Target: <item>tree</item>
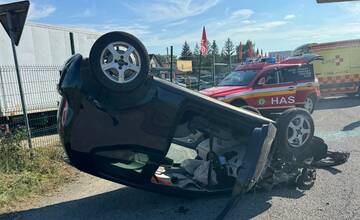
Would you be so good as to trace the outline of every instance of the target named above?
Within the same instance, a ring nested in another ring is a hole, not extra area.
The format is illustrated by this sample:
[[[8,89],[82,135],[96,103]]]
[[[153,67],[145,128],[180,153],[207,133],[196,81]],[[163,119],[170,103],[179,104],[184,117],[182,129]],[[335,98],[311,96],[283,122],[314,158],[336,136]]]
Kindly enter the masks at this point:
[[[246,42],[247,43],[243,45],[243,60],[244,62],[247,58],[251,58],[249,56],[250,49],[250,45],[252,48],[252,53],[254,57],[255,53],[255,50],[254,52],[255,45],[251,40],[247,40]]]
[[[180,59],[183,60],[191,59],[192,57],[192,53],[190,47],[187,42],[188,41],[185,41],[183,46]]]
[[[231,57],[234,53],[235,52],[234,49],[234,45],[230,38],[229,37],[226,41],[222,50],[222,55],[224,62],[229,63],[229,71],[231,68]]]
[[[211,54],[217,56],[219,55],[219,50],[215,40],[214,39],[211,45]]]
[[[199,65],[199,58],[200,52],[200,48],[198,43],[196,43],[194,49],[193,55],[191,61],[192,59],[192,63],[194,67]]]
[[[200,50],[198,43],[196,43],[194,49],[194,53],[193,51],[194,56],[199,56],[200,52],[199,50]]]
[[[230,38],[228,38],[225,43],[222,51],[223,56],[227,57],[231,56],[234,52],[234,45]]]
[[[240,60],[240,46],[242,47],[242,56],[244,53],[243,54],[244,46],[244,45],[239,45],[241,44],[237,45],[236,46],[236,50],[235,48],[236,54],[236,59],[235,57],[236,61],[240,63],[242,60]]]
[[[208,39],[207,43],[207,47],[208,51],[207,50],[207,55],[212,55],[212,50],[210,41]]]

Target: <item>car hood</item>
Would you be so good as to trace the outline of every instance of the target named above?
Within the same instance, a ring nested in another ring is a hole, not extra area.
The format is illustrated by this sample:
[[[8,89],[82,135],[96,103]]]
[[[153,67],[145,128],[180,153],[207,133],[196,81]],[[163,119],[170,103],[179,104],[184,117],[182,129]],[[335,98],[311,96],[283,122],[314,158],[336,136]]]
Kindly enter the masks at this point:
[[[218,97],[225,96],[231,94],[235,92],[241,92],[249,90],[250,88],[246,86],[217,86],[219,87],[214,87],[210,88],[200,91],[200,93],[201,93],[208,96],[213,97]]]

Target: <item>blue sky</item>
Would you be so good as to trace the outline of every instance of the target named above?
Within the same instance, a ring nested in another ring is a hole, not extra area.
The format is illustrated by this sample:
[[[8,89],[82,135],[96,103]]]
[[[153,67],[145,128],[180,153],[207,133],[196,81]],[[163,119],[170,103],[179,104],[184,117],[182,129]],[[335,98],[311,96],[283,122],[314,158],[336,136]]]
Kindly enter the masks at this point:
[[[183,42],[187,40],[193,49],[196,42],[200,42],[202,27],[206,25],[208,40],[216,40],[221,49],[225,40],[229,37],[237,44],[250,38],[255,41],[256,46],[267,51],[290,50],[302,44],[312,42],[322,42],[360,38],[360,3],[355,2],[345,3],[317,4],[315,0],[276,0],[272,1],[264,0],[157,0],[150,1],[143,0],[31,0],[31,7],[29,18],[33,22],[84,28],[94,31],[104,32],[114,30],[120,30],[129,32],[139,37],[151,53],[166,53],[166,47],[173,45],[176,53],[180,53]],[[9,1],[0,0],[1,3]]]

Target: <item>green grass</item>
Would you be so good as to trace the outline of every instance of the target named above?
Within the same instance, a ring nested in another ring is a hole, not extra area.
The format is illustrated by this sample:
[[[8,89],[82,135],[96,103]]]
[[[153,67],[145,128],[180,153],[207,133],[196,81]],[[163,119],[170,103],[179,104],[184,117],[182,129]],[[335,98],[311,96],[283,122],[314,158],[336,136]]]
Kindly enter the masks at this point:
[[[46,147],[40,147],[33,149],[33,157],[30,159],[30,152],[26,147],[22,146],[24,134],[20,132],[8,137],[4,137],[0,138],[0,210],[5,208],[10,209],[16,205],[18,201],[24,200],[34,195],[46,193],[47,192],[58,187],[63,184],[69,182],[75,178],[75,172],[63,162],[63,152],[62,148],[58,146]]]

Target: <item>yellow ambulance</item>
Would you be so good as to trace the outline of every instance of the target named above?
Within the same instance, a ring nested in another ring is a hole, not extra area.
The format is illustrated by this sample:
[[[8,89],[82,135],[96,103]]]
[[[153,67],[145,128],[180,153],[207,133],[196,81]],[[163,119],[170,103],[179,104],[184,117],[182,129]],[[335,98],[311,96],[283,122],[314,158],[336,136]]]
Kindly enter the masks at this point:
[[[356,40],[352,40],[332,42],[316,44],[318,43],[307,44],[299,47],[292,52],[296,56],[308,53],[314,53],[322,56],[324,60],[313,62],[315,74],[320,84],[321,96],[329,96],[343,94],[353,95],[360,94],[359,85],[360,87],[360,39]]]

